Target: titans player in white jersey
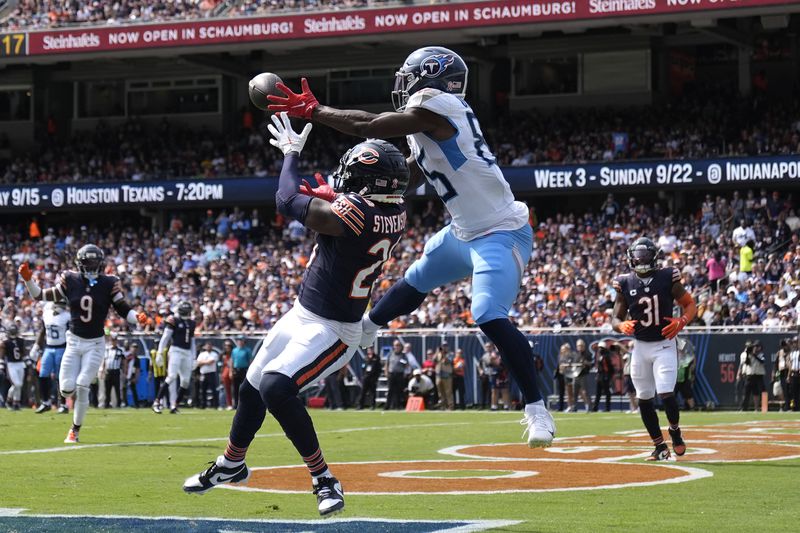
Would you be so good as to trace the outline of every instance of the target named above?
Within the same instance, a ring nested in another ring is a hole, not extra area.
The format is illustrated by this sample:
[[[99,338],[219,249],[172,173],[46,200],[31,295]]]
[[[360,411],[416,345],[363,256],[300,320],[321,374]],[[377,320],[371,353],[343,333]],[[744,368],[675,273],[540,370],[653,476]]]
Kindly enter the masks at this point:
[[[543,402],[537,386],[533,354],[525,337],[508,319],[510,309],[518,293],[523,273],[532,249],[532,230],[528,223],[528,210],[524,204],[516,201],[505,178],[483,136],[475,114],[465,100],[468,70],[464,60],[451,50],[440,47],[424,47],[412,53],[397,72],[392,97],[396,112],[377,114],[356,110],[342,110],[320,105],[305,79],[301,80],[302,93],[295,93],[282,84],[277,85],[286,97],[270,95],[270,109],[325,125],[347,134],[361,137],[393,138],[405,135],[413,153],[408,162],[412,173],[412,183],[424,177],[432,184],[451,215],[453,221],[427,242],[424,253],[363,320],[364,337],[361,344],[367,345],[373,342],[379,328],[398,316],[410,313],[422,303],[428,292],[441,285],[472,276],[472,318],[497,347],[521,390],[526,402],[523,424],[527,426],[528,444],[532,447],[550,446],[555,432],[555,425]]]
[[[41,402],[35,413],[43,413],[52,409],[51,399],[52,375],[58,380],[60,373],[61,363],[66,347],[70,318],[70,314],[67,310],[64,302],[46,302],[42,318],[43,326],[31,351],[31,355],[34,360],[38,359],[38,353],[42,351],[42,359],[39,372],[39,380]],[[59,413],[68,413],[68,408],[64,397],[59,394]]]

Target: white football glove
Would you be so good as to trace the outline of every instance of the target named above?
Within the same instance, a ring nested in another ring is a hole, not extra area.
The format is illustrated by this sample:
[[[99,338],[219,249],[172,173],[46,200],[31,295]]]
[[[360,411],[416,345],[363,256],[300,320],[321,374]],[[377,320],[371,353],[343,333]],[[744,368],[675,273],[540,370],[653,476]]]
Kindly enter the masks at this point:
[[[164,359],[164,353],[160,353],[156,355],[155,361],[155,365],[159,367],[163,367],[165,362]]]
[[[29,356],[34,362],[38,361],[40,355],[42,351],[40,346],[38,344],[34,344],[31,348]]]
[[[302,151],[312,127],[311,123],[306,124],[302,132],[298,134],[292,128],[287,112],[280,112],[280,119],[277,114],[272,115],[271,119],[274,125],[268,125],[268,130],[273,137],[270,141],[270,144],[280,149],[286,155],[295,150],[298,154]]]

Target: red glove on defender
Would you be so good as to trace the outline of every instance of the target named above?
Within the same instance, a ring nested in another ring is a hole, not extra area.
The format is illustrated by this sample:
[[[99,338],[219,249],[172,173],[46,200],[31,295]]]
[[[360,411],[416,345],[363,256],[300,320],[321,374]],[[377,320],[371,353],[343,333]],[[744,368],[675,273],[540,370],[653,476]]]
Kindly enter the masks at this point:
[[[32,272],[29,267],[28,263],[22,263],[18,269],[18,271],[20,275],[23,279],[25,281],[30,281],[32,277]]]
[[[635,324],[638,322],[635,320],[630,320],[619,323],[619,331],[625,335],[629,335],[629,336],[634,334]]]
[[[314,188],[304,179],[302,180],[302,184],[299,188],[299,192],[302,194],[322,199],[331,203],[335,200],[336,194],[332,187],[328,184],[320,173],[315,173],[314,177],[317,181],[318,187]]]
[[[295,93],[283,83],[277,83],[275,87],[284,93],[286,97],[271,95],[267,95],[267,100],[274,103],[267,107],[270,111],[279,112],[285,112],[291,117],[302,118],[310,121],[313,110],[319,105],[318,100],[311,91],[306,78],[301,78],[301,85],[302,93]]]

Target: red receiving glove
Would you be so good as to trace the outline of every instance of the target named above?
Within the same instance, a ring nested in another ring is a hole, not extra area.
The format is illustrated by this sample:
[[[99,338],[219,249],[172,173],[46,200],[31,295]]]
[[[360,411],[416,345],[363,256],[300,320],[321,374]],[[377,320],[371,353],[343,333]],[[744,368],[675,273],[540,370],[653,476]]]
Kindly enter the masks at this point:
[[[625,335],[634,335],[635,324],[638,322],[635,320],[627,320],[629,321],[624,321],[619,324],[619,331]]]
[[[306,78],[301,78],[301,85],[302,93],[295,93],[284,84],[280,82],[274,86],[284,93],[286,97],[271,95],[267,95],[267,100],[273,103],[267,107],[270,111],[279,112],[285,112],[291,117],[302,118],[310,121],[313,110],[319,105],[318,100],[311,91]]]
[[[660,331],[665,338],[670,340],[676,337],[681,330],[688,324],[688,320],[686,316],[682,316],[678,318],[666,317],[666,319],[669,323]]]
[[[138,320],[139,325],[143,327],[147,325],[148,321],[147,315],[145,313],[141,312],[136,315],[137,322]]]
[[[29,267],[28,263],[22,263],[18,269],[18,274],[22,277],[24,281],[30,281],[32,277],[32,272]]]
[[[330,185],[329,185],[321,174],[317,172],[314,176],[317,182],[318,186],[317,188],[313,188],[305,179],[302,180],[302,184],[299,188],[299,192],[302,194],[322,199],[331,203],[335,200],[336,193]]]

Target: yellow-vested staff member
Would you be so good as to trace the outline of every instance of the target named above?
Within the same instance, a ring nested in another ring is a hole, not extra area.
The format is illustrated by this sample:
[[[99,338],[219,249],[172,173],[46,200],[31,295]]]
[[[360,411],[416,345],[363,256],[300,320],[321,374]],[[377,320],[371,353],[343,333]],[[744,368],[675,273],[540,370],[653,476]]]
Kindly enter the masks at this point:
[[[153,372],[155,396],[152,407],[156,413],[160,413],[163,407],[162,403],[163,401],[162,395],[158,394],[161,390],[161,386],[167,374],[167,353],[166,349],[162,359],[163,365],[158,365],[157,349],[154,348],[149,351],[151,368]]]

